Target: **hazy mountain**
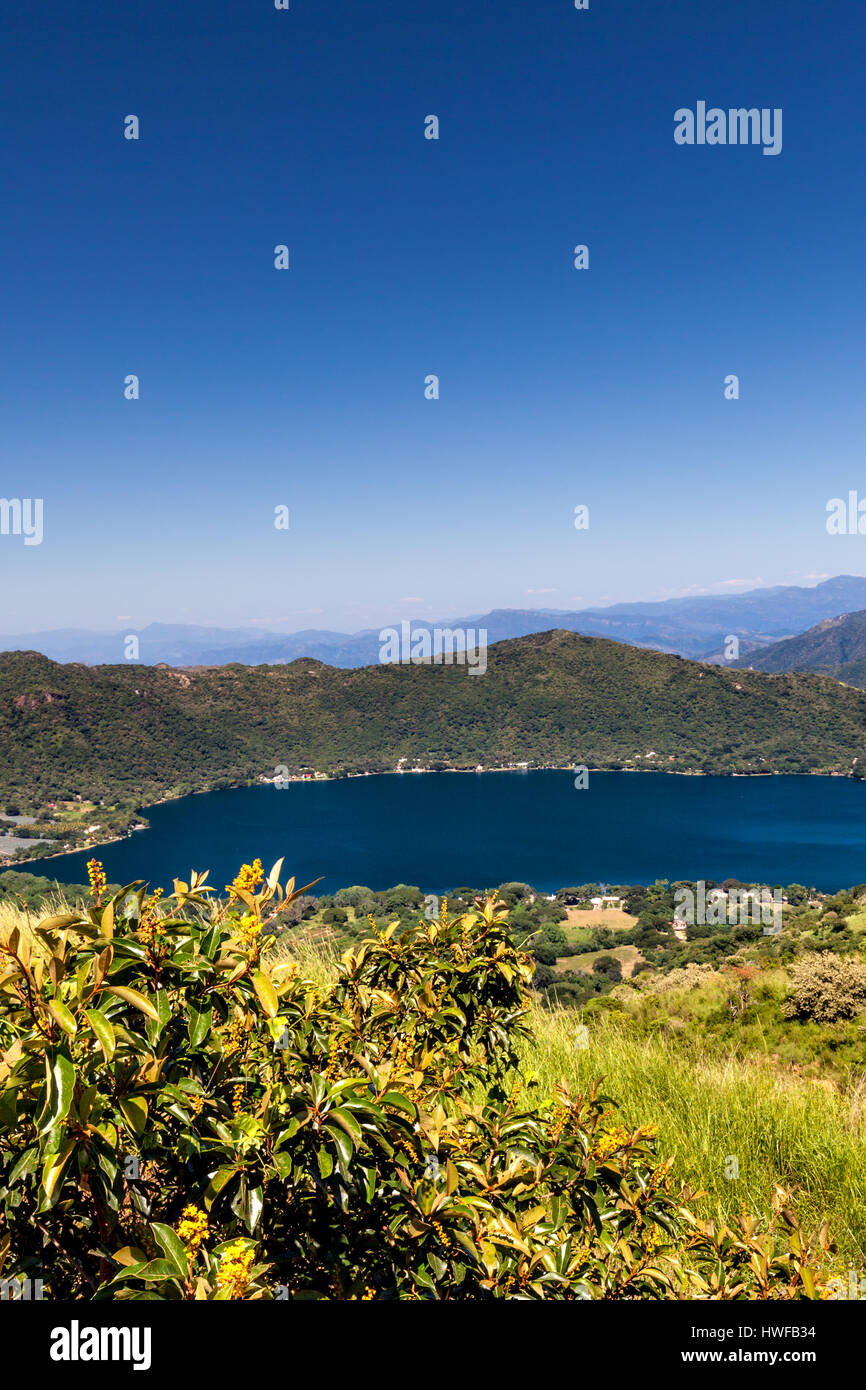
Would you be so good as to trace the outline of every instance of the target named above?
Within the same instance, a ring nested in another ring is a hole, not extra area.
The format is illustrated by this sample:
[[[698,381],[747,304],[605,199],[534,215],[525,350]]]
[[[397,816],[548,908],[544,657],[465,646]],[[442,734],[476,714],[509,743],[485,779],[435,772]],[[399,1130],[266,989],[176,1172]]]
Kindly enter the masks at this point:
[[[412,620],[413,629],[468,627],[487,629],[490,644],[556,628],[694,658],[722,661],[724,640],[735,635],[741,642],[741,656],[844,612],[866,608],[866,577],[838,576],[813,587],[788,586],[760,589],[733,596],[697,596],[653,602],[619,603],[609,607],[572,611],[545,609],[498,609],[484,614],[436,621]],[[288,634],[249,628],[229,629],[154,623],[138,632],[140,664],[164,663],[175,666],[222,665],[238,661],[249,665],[287,663],[306,656],[343,669],[376,663],[380,657],[379,629],[369,629],[351,634],[314,629]],[[68,629],[0,638],[0,651],[33,650],[58,661],[108,665],[124,660],[128,630],[113,633]]]
[[[0,800],[31,806],[77,793],[135,804],[196,790],[311,769],[332,773],[393,770],[402,758],[411,766],[466,768],[514,765],[663,768],[669,771],[851,771],[866,731],[866,694],[816,675],[773,675],[720,668],[558,630],[502,642],[490,648],[486,673],[471,675],[466,667],[391,664],[346,671],[305,659],[286,666],[196,668],[60,665],[34,652],[0,654]]]
[[[245,644],[259,641],[265,636],[260,629],[231,629],[190,625],[154,623],[142,629],[127,627],[115,632],[67,629],[0,637],[0,651],[27,650],[37,651],[55,661],[91,664],[114,664],[125,660],[125,643],[131,634],[139,639],[139,659],[142,664],[166,663],[176,665],[196,664],[203,649],[218,644],[240,651]]]
[[[866,611],[856,611],[825,620],[797,636],[774,644],[730,664],[739,668],[750,668],[768,672],[815,672],[825,674],[851,685],[866,687]]]

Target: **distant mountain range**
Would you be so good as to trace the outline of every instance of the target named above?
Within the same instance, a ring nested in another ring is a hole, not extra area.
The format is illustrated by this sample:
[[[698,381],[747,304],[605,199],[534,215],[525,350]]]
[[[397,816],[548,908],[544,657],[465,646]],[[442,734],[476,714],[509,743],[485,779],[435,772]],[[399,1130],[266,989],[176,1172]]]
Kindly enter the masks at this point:
[[[498,609],[485,614],[437,621],[412,620],[412,628],[486,628],[490,644],[555,629],[608,638],[621,643],[722,664],[726,638],[739,638],[741,658],[842,613],[866,608],[866,577],[839,576],[812,587],[788,586],[758,589],[740,595],[687,597],[654,602],[620,603],[607,607],[575,611]],[[152,624],[137,632],[133,628],[112,632],[66,629],[0,637],[0,651],[32,650],[59,662],[78,662],[91,665],[124,663],[127,636],[138,636],[140,664],[179,666],[285,664],[306,656],[338,668],[357,668],[379,662],[379,628],[349,634],[313,629],[287,634],[247,628],[233,629],[173,624]]]
[[[486,673],[472,677],[465,667],[397,664],[342,671],[307,659],[284,666],[178,669],[57,664],[34,652],[0,654],[0,805],[11,799],[25,810],[77,794],[135,806],[171,795],[310,770],[335,774],[414,767],[576,766],[718,772],[852,772],[865,747],[866,694],[815,675],[773,675],[711,666],[565,631],[550,631],[496,644],[490,648]]]
[[[856,611],[827,619],[795,637],[778,642],[729,664],[738,668],[750,668],[766,672],[813,672],[827,675],[852,686],[866,688],[866,611]]]

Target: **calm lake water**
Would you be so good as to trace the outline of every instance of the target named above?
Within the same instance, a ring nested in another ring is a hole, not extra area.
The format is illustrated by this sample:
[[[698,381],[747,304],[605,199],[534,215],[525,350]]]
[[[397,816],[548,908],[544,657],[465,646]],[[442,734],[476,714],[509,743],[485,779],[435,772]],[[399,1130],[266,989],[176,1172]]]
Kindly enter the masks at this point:
[[[572,773],[545,771],[522,773],[380,775],[339,781],[244,788],[194,796],[150,809],[151,828],[116,844],[21,866],[64,882],[86,882],[86,860],[94,853],[104,862],[110,883],[142,878],[169,891],[173,877],[188,878],[190,868],[210,869],[210,881],[221,891],[242,864],[260,856],[266,871],[280,857],[300,885],[322,875],[321,893],[357,883],[381,890],[402,881],[439,894],[458,886],[489,887],[507,880],[527,881],[543,892],[584,882],[649,883],[658,878],[798,882],[826,891],[866,881],[866,785],[841,778],[797,777],[715,778],[632,773],[591,773],[588,788],[576,791]]]

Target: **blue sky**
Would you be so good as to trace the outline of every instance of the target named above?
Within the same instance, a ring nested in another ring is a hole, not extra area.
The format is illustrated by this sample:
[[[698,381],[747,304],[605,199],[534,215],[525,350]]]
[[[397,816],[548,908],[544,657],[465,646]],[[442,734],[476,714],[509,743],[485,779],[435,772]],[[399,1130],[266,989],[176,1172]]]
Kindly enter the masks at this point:
[[[473,614],[494,606],[562,608],[866,572],[866,537],[826,534],[826,501],[865,486],[863,384],[864,222],[863,25],[850,3],[591,0],[588,12],[567,1],[292,0],[287,13],[268,0],[122,6],[84,3],[7,11],[0,22],[3,328],[0,338],[0,496],[44,498],[43,544],[0,535],[0,632],[169,621],[353,629],[400,617]],[[783,152],[770,158],[755,147],[677,147],[673,112],[697,104],[783,109]],[[590,270],[573,269],[573,246],[590,246]],[[290,246],[291,269],[274,270],[274,245]],[[573,529],[575,505],[590,506],[590,530]],[[122,138],[126,115],[139,115],[140,140]],[[141,399],[123,399],[127,374],[140,376]],[[739,374],[740,400],[724,400],[727,374]],[[424,140],[426,115],[440,117],[440,140]],[[425,377],[440,376],[440,400],[424,399]],[[273,528],[277,505],[290,507],[290,530]]]

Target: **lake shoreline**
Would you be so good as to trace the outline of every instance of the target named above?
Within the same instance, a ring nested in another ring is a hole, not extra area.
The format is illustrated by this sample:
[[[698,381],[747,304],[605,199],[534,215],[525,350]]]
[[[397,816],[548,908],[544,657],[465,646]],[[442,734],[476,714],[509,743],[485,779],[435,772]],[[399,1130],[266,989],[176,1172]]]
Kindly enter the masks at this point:
[[[501,767],[399,768],[386,771],[363,771],[334,776],[325,774],[293,775],[281,781],[259,774],[255,779],[216,789],[208,787],[161,797],[147,804],[140,812],[144,816],[155,807],[177,803],[194,796],[211,796],[217,791],[237,791],[269,786],[282,791],[290,785],[328,785],[364,779],[409,778],[447,773],[473,775],[480,778],[489,776],[510,774],[518,777],[547,772],[575,774],[579,765],[531,767],[519,765]],[[799,772],[780,772],[773,770],[742,773],[710,773],[701,769],[669,770],[658,765],[632,768],[585,768],[589,776],[648,774],[665,779],[679,778],[715,781],[767,781],[777,778],[832,778],[843,781],[860,781],[843,772],[814,770]],[[148,824],[80,847],[34,855],[29,858],[0,863],[0,872],[15,871],[28,872],[30,865],[87,854],[93,855],[105,847],[131,841],[136,834],[146,832],[152,827]]]

